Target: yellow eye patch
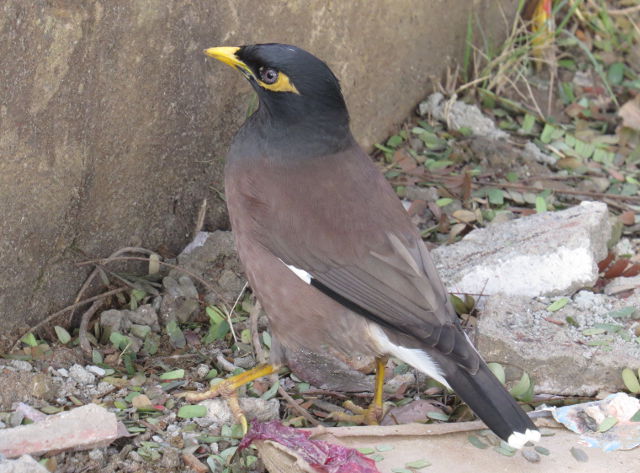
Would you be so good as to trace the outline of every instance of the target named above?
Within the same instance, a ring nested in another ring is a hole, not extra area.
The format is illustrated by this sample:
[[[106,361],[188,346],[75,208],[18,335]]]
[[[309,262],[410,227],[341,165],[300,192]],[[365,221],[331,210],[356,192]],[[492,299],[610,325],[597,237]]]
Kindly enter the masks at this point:
[[[276,81],[272,84],[268,84],[264,82],[259,79],[256,79],[260,86],[265,89],[277,92],[289,92],[294,93],[300,95],[299,91],[291,81],[287,75],[282,72],[278,72],[278,77]]]

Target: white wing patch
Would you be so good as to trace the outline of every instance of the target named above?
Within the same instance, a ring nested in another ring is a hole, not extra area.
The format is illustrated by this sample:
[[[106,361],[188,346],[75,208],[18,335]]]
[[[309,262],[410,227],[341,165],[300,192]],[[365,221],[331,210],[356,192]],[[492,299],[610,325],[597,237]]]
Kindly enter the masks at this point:
[[[292,265],[286,265],[281,259],[280,261],[288,267],[294,274],[304,282],[307,284],[311,284],[311,279],[312,279],[311,275],[307,272],[303,270]]]
[[[378,346],[378,349],[384,354],[389,354],[405,362],[425,374],[436,380],[448,388],[451,389],[440,368],[433,360],[426,351],[415,348],[409,348],[393,344],[381,328],[377,325],[369,324],[369,329],[373,339]]]

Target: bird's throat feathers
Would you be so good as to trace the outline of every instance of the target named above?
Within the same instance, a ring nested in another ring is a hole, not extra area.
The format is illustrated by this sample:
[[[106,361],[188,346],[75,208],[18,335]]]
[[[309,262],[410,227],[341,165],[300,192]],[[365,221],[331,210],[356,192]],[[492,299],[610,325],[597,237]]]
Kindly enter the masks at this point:
[[[349,126],[349,118],[346,110],[327,110],[319,111],[307,110],[306,114],[302,108],[304,104],[300,104],[301,109],[297,110],[295,101],[290,98],[281,110],[277,102],[261,103],[257,111],[243,124],[234,139],[229,158],[258,155],[267,156],[279,159],[308,159],[318,156],[338,153],[355,144]]]

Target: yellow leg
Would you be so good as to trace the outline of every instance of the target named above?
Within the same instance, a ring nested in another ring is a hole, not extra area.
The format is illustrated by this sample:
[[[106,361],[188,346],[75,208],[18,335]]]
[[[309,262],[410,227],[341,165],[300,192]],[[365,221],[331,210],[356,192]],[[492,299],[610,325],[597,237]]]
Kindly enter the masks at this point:
[[[365,409],[355,404],[349,400],[344,402],[342,406],[354,413],[356,415],[351,415],[343,413],[333,412],[330,417],[336,420],[346,422],[352,422],[358,424],[377,425],[384,414],[383,403],[383,389],[384,385],[385,369],[388,357],[376,357],[376,372],[374,392],[374,397],[369,407]]]
[[[259,378],[275,373],[279,370],[279,366],[268,364],[264,364],[239,374],[232,376],[213,386],[209,390],[202,392],[187,392],[179,393],[177,396],[191,402],[196,402],[220,396],[226,398],[230,408],[236,418],[242,424],[244,434],[247,430],[247,421],[240,407],[236,390],[246,384]]]

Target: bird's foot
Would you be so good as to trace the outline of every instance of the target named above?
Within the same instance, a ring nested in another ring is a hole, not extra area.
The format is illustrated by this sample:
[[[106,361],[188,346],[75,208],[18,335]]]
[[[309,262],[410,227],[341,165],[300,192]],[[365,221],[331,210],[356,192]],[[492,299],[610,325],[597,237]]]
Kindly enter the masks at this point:
[[[365,408],[357,405],[351,401],[349,399],[343,403],[343,407],[354,414],[349,414],[342,412],[332,412],[329,417],[333,420],[340,422],[346,422],[353,423],[357,425],[378,425],[384,415],[384,410],[383,406],[373,402],[369,407]]]
[[[271,365],[262,365],[245,372],[230,377],[210,387],[207,391],[201,392],[184,392],[177,394],[177,397],[182,398],[189,402],[196,402],[220,396],[227,400],[229,407],[237,421],[242,425],[243,434],[246,434],[248,427],[248,422],[240,406],[237,391],[238,388],[258,378],[277,372],[278,367]]]

